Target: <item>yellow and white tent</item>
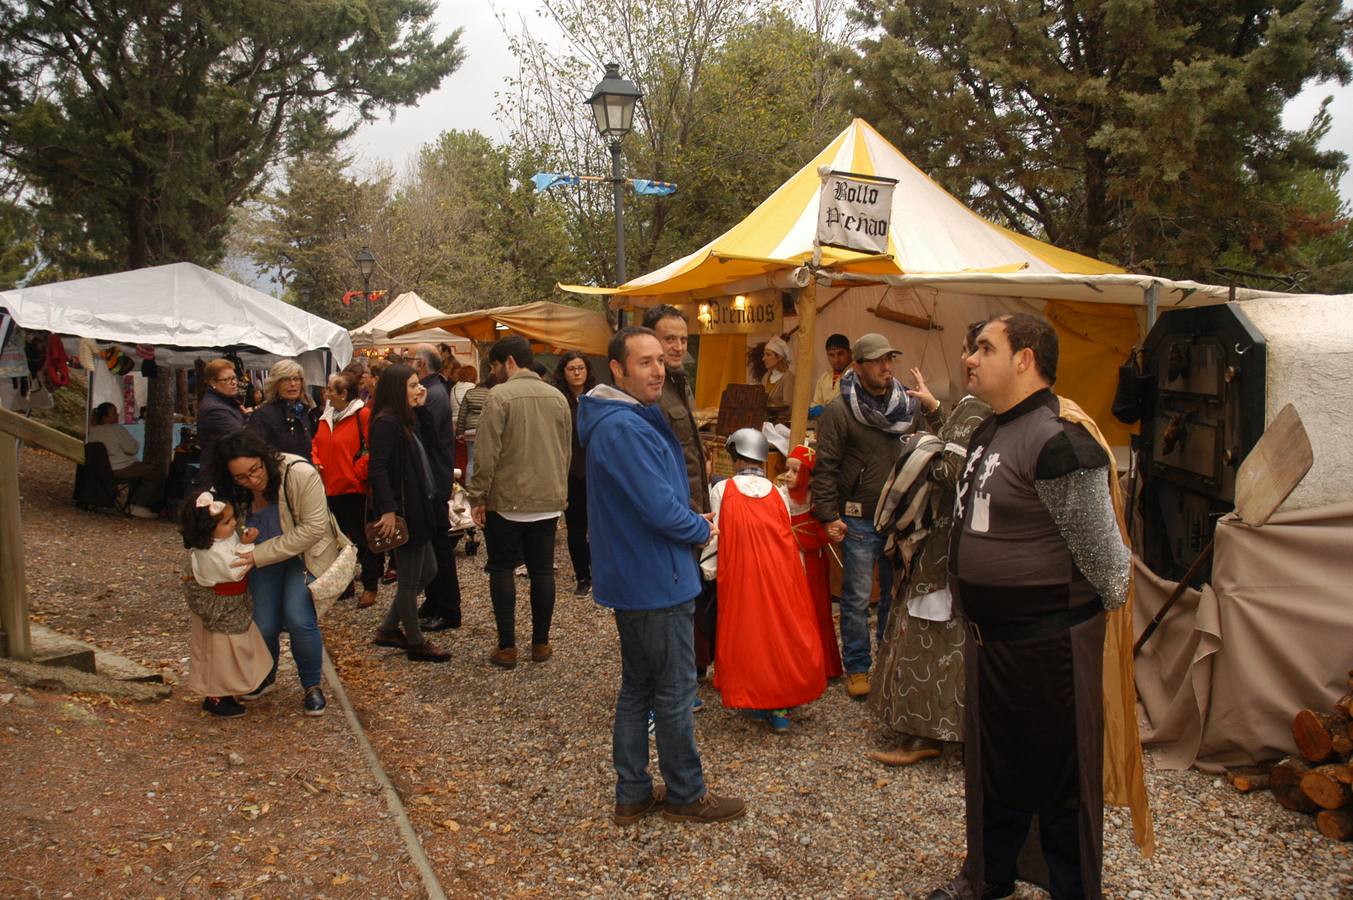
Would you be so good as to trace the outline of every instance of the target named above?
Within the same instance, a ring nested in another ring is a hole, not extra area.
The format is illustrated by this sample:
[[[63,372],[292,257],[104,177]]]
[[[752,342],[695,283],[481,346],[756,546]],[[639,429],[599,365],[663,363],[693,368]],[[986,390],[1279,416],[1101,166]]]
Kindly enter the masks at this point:
[[[1126,445],[1126,432],[1108,415],[1118,367],[1148,328],[1148,304],[1193,306],[1227,301],[1228,288],[1130,274],[1113,265],[1013,232],[979,217],[920,170],[865,121],[857,119],[737,225],[694,252],[616,288],[560,286],[574,293],[610,295],[615,308],[671,303],[690,306],[704,299],[770,289],[802,288],[808,280],[819,208],[820,168],[896,179],[887,255],[873,256],[830,247],[821,248],[813,360],[795,367],[815,379],[827,366],[821,340],[836,331],[854,338],[867,331],[882,332],[905,352],[900,368],[919,366],[938,397],[955,400],[961,383],[958,350],[966,324],[999,311],[1037,311],[1056,323],[1063,348],[1058,389],[1091,413],[1115,445]],[[745,380],[746,335],[702,337],[696,392],[699,406],[714,406],[724,385]],[[1259,291],[1235,291],[1238,299],[1267,296]]]

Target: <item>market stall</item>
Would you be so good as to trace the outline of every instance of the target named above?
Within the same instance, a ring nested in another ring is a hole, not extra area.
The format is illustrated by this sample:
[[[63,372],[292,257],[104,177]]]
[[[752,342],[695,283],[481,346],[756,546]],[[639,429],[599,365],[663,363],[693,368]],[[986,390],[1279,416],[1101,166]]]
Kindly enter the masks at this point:
[[[519,335],[531,341],[536,349],[548,352],[579,350],[591,356],[605,356],[611,330],[605,316],[597,311],[546,301],[539,301],[520,305],[477,310],[451,315],[438,315],[421,318],[389,333],[396,339],[423,329],[436,328],[481,343],[489,343],[509,335]]]
[[[410,291],[401,294],[369,321],[349,331],[355,351],[359,353],[375,353],[391,349],[398,350],[408,349],[422,343],[437,345],[445,343],[450,346],[459,364],[477,365],[478,355],[474,343],[470,340],[441,328],[419,328],[413,331],[400,331],[407,326],[447,315],[423,300],[417,293]],[[396,331],[401,332],[398,337],[391,336]]]

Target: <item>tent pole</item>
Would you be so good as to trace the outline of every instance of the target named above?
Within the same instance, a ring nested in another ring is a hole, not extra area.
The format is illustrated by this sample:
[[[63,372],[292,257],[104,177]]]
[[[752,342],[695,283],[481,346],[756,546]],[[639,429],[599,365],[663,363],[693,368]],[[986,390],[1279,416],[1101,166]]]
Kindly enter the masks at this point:
[[[813,275],[806,286],[797,291],[798,333],[797,367],[791,409],[790,449],[803,443],[806,436],[808,413],[814,383],[812,378],[814,353],[817,286],[817,277]]]
[[[1159,283],[1153,280],[1145,290],[1145,301],[1147,312],[1147,331],[1149,332],[1154,326],[1157,320],[1160,289]]]

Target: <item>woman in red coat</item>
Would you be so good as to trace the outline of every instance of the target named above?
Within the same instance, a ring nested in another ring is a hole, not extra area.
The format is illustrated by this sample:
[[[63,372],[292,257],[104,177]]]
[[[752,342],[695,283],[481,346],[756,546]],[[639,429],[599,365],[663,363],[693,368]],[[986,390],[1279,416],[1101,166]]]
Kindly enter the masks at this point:
[[[343,371],[330,376],[326,390],[327,403],[313,438],[311,457],[323,480],[330,509],[344,533],[359,549],[363,592],[358,601],[358,607],[369,607],[375,602],[382,564],[381,557],[368,551],[364,531],[366,516],[367,449],[370,413],[358,395],[357,381],[351,372]],[[351,589],[343,595],[350,596]]]

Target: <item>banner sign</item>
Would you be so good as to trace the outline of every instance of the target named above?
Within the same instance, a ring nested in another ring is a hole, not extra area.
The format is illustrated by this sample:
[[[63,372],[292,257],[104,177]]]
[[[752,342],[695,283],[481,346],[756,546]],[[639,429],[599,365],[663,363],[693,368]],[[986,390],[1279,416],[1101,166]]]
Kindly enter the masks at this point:
[[[701,301],[688,309],[694,314],[688,316],[692,332],[698,334],[779,334],[784,330],[782,291],[774,288],[745,294],[713,298]]]
[[[894,179],[827,170],[822,175],[816,238],[819,245],[837,247],[872,254],[887,254],[893,192],[898,181]]]

